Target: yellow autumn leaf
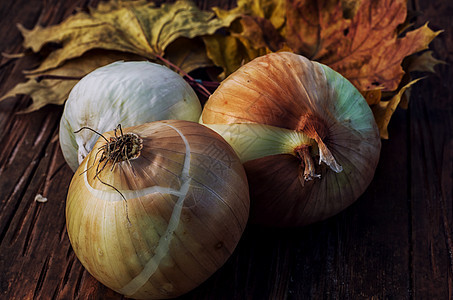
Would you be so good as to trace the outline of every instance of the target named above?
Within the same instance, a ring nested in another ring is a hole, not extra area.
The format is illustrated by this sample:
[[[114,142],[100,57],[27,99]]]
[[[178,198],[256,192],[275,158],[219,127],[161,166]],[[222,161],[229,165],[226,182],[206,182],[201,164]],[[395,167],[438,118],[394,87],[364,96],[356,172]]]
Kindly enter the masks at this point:
[[[48,104],[63,104],[73,86],[86,74],[97,68],[119,60],[143,60],[139,56],[117,52],[98,50],[93,50],[78,58],[70,60],[65,63],[61,67],[32,75],[28,75],[28,81],[17,85],[0,98],[1,101],[7,98],[19,95],[29,95],[33,100],[32,104],[21,112],[26,113],[36,110]]]
[[[218,75],[219,80],[222,80],[237,69],[246,62],[250,61],[250,57],[257,57],[255,53],[250,54],[251,50],[246,48],[239,39],[233,36],[215,35],[207,36],[203,38],[205,44],[208,57],[212,60],[215,65],[222,66],[223,72]]]
[[[240,15],[245,15],[262,18],[269,20],[272,24],[276,30],[281,30],[286,22],[286,0],[237,0],[237,7],[231,10],[225,10],[217,8],[213,9],[218,17],[221,19],[228,20],[232,16],[236,17]]]
[[[133,2],[120,2],[103,3],[96,9],[91,9],[89,13],[80,12],[68,18],[60,24],[53,26],[45,27],[37,26],[31,30],[19,27],[24,37],[24,48],[30,48],[36,53],[47,43],[53,42],[63,45],[60,49],[53,51],[41,65],[30,73],[40,72],[57,67],[67,60],[75,58],[92,49],[105,49],[133,53],[149,59],[154,59],[156,55],[163,56],[168,45],[180,37],[191,38],[198,36],[212,34],[220,28],[227,26],[236,18],[232,15],[223,19],[216,18],[214,13],[198,9],[191,1],[178,1],[172,4],[165,4],[156,8],[153,3]]]
[[[152,60],[158,57],[164,57],[178,67],[184,73],[213,64],[206,55],[204,43],[196,37],[213,34],[220,28],[229,26],[236,17],[233,13],[222,19],[217,18],[213,11],[202,11],[193,3],[189,1],[180,1],[155,7],[153,3],[149,3],[145,1],[113,1],[107,2],[101,2],[97,8],[91,8],[88,13],[81,11],[67,18],[60,24],[47,27],[37,26],[29,31],[19,24],[19,28],[24,36],[24,47],[38,53],[47,43],[56,43],[62,46],[52,51],[42,62],[37,69],[24,71],[29,77],[29,81],[18,85],[4,95],[0,100],[20,94],[26,94],[32,97],[33,103],[26,111],[38,109],[48,103],[63,104],[75,80],[59,79],[47,79],[40,81],[36,81],[36,76],[53,75],[58,72],[60,77],[81,77],[96,68],[112,62],[112,56],[117,60],[126,59],[133,55],[138,60]],[[100,49],[106,53],[106,57],[100,57],[91,53],[96,49]]]
[[[62,104],[69,94],[69,92],[78,81],[79,80],[72,80],[64,79],[66,80],[45,79],[38,82],[34,77],[25,82],[17,84],[16,86],[0,98],[1,101],[7,98],[23,94],[28,95],[33,99],[33,104],[20,112],[25,113],[30,112],[38,109],[47,104]]]
[[[233,22],[229,29],[229,35],[216,35],[204,37],[207,54],[214,64],[223,68],[223,72],[218,76],[219,80],[223,80],[227,76],[233,72],[243,64],[248,62],[257,57],[271,52],[275,52],[284,49],[290,51],[292,50],[287,48],[281,33],[284,29],[284,25],[286,21],[285,0],[238,0],[237,7],[231,10],[213,9],[220,19],[230,19],[232,15],[239,18]]]
[[[223,72],[217,77],[222,80],[242,65],[257,57],[286,48],[283,38],[273,26],[269,20],[264,18],[254,16],[242,15],[240,19],[236,21],[230,28],[230,35],[217,35],[207,36],[203,38],[205,42],[207,55],[217,66],[222,66]]]
[[[407,89],[408,89],[414,84],[424,78],[419,78],[412,81],[400,89],[397,94],[396,94],[388,101],[381,101],[377,104],[371,107],[377,124],[379,129],[381,138],[385,139],[389,139],[388,129],[387,127],[394,112],[398,106],[403,96]]]

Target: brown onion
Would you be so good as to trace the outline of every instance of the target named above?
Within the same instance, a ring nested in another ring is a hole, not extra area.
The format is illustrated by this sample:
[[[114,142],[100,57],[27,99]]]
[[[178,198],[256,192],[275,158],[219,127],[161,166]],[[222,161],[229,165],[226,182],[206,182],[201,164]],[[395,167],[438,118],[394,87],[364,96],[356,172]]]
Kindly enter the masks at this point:
[[[242,164],[232,148],[216,133],[198,123],[172,120],[155,122],[106,133],[96,143],[94,149],[84,160],[75,173],[68,191],[66,211],[68,234],[75,253],[86,269],[98,280],[112,289],[129,297],[141,299],[158,299],[176,297],[196,287],[216,271],[233,252],[246,225],[249,208],[249,197],[246,177]]]
[[[372,179],[379,157],[381,143],[378,130],[372,113],[363,97],[353,85],[338,73],[326,66],[296,54],[281,52],[260,57],[243,66],[224,80],[205,105],[200,122],[221,134],[235,149],[244,164],[248,177],[251,196],[251,222],[276,226],[300,226],[328,218],[350,205],[364,192]]]

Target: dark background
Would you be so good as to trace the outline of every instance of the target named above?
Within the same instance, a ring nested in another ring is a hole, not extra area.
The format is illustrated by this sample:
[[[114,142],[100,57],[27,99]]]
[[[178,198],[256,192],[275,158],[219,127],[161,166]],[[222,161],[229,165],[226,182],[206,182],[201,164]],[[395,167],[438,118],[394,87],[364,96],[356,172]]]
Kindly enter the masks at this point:
[[[203,284],[180,299],[452,299],[453,252],[452,179],[453,172],[452,107],[453,78],[451,70],[453,59],[453,2],[449,0],[409,0],[409,7],[422,13],[415,21],[417,28],[429,20],[432,30],[446,30],[430,44],[435,56],[448,64],[436,66],[437,74],[430,74],[413,88],[408,110],[398,109],[389,126],[390,139],[383,141],[381,157],[374,179],[366,192],[355,204],[331,219],[299,229],[266,229],[249,226],[233,255],[222,268]],[[106,299],[118,299],[122,297],[99,283],[84,270],[72,251],[66,231],[64,214],[66,193],[72,174],[61,154],[57,137],[62,107],[50,106],[26,115],[17,113],[31,102],[27,96],[0,102],[0,299]],[[0,51],[8,53],[22,53],[22,38],[15,24],[20,23],[30,29],[37,25],[57,24],[80,7],[96,5],[98,1],[20,0],[1,0],[0,5]],[[24,79],[21,70],[36,67],[37,59],[10,60],[0,57],[0,96]],[[234,7],[235,1],[195,1],[203,10],[213,6]],[[47,203],[34,203],[34,196],[39,193],[49,198]]]

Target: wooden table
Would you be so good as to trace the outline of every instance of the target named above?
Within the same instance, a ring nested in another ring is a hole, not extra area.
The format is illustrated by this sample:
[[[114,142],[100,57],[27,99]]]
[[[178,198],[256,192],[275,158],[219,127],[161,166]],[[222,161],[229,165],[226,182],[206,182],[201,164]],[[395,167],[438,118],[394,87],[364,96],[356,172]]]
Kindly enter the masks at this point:
[[[299,229],[263,229],[249,225],[235,252],[223,267],[204,283],[180,299],[408,299],[451,299],[453,291],[453,206],[452,200],[453,150],[453,76],[449,65],[436,66],[437,73],[414,86],[408,111],[398,109],[390,125],[390,139],[383,141],[381,158],[373,181],[365,193],[355,204],[331,219]],[[57,136],[62,107],[50,106],[29,114],[16,114],[31,102],[26,96],[0,102],[0,299],[121,299],[119,295],[100,284],[85,270],[74,255],[65,228],[65,197],[72,173],[62,157]],[[0,51],[10,53],[23,52],[21,36],[15,24],[20,22],[27,28],[58,23],[80,6],[95,5],[96,1],[82,0],[69,1],[49,0],[2,0],[0,4]],[[453,3],[449,0],[414,0],[409,4],[423,13],[415,22],[419,26],[429,19],[431,29],[446,29],[431,45],[436,57],[453,64]],[[0,95],[24,79],[21,70],[36,66],[36,59],[8,60],[2,57],[0,67]],[[215,5],[234,6],[233,1],[196,1],[202,9]],[[41,193],[49,200],[45,203],[34,202],[34,196]]]

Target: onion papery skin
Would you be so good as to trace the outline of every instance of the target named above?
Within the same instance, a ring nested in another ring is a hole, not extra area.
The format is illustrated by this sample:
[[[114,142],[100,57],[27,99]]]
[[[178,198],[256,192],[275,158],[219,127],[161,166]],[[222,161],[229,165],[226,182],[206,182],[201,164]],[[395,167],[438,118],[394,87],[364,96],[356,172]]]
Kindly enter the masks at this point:
[[[83,77],[72,89],[66,102],[60,124],[59,138],[62,152],[66,161],[74,172],[87,154],[90,152],[98,138],[97,134],[92,131],[86,130],[74,133],[83,127],[88,127],[100,133],[112,130],[120,123],[124,128],[155,121],[172,119],[192,121],[197,122],[201,113],[201,104],[195,92],[190,86],[180,75],[166,67],[158,64],[144,61],[118,61],[95,70]]]
[[[214,129],[233,145],[244,164],[249,182],[251,205],[250,222],[269,226],[288,227],[301,226],[323,220],[336,214],[350,205],[364,192],[371,181],[378,163],[381,145],[378,129],[371,111],[362,95],[351,83],[338,73],[326,66],[296,54],[285,52],[278,52],[259,57],[240,68],[223,81],[206,103],[199,122]],[[316,171],[321,177],[306,181],[301,178],[301,160],[297,157],[295,148],[288,151],[276,151],[284,148],[274,136],[280,132],[289,136],[286,132],[296,132],[311,140],[300,145],[308,145],[316,167]],[[313,132],[317,132],[339,166],[330,167],[324,162],[320,162],[319,145]],[[264,143],[269,154],[247,160],[243,153],[247,152],[247,157],[251,157],[250,153],[263,153],[253,147],[263,147]],[[255,130],[254,124],[260,124],[263,129]],[[271,133],[272,139],[266,136],[266,129]]]
[[[249,211],[249,194],[246,176],[243,166],[231,146],[212,130],[194,122],[171,120],[154,122],[122,129],[124,134],[132,131],[143,140],[143,147],[138,158],[116,163],[114,169],[110,163],[96,176],[96,168],[101,155],[94,150],[85,158],[73,177],[68,192],[66,210],[66,224],[72,246],[78,258],[89,273],[106,286],[128,297],[140,299],[160,299],[177,297],[198,286],[224,264],[235,248],[247,223]],[[107,142],[100,137],[93,149],[97,149]],[[107,139],[114,135],[112,131],[104,134]]]

